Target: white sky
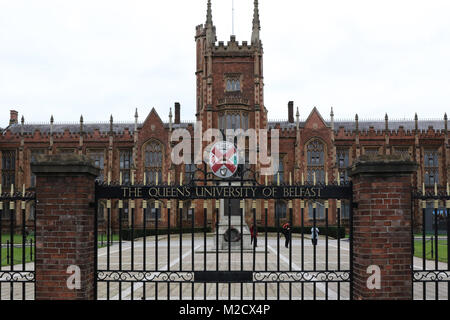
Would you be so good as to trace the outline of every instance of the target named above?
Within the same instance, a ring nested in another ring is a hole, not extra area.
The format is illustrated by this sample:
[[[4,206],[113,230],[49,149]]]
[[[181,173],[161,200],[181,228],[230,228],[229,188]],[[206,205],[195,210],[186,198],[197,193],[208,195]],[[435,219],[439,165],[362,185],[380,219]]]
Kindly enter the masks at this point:
[[[86,122],[108,121],[111,113],[117,121],[133,121],[134,109],[138,107],[141,121],[154,106],[162,118],[167,120],[170,107],[178,100],[182,105],[182,120],[193,120],[195,111],[195,26],[205,22],[207,0],[122,0],[0,0],[0,128],[8,125],[10,109],[17,109],[26,122],[47,122],[53,113],[56,122],[77,122],[82,113]],[[287,119],[287,101],[294,100],[304,118],[308,115],[313,106],[317,106],[325,118],[329,117],[330,106],[334,107],[336,118],[353,119],[356,112],[361,118],[383,119],[386,111],[393,118],[413,117],[416,111],[420,118],[443,118],[443,114],[450,111],[450,0],[308,0],[260,0],[261,34],[264,47],[265,103],[271,119]],[[235,0],[235,31],[238,41],[250,40],[254,0]],[[213,0],[213,20],[217,28],[218,40],[227,42],[231,33],[231,0]]]

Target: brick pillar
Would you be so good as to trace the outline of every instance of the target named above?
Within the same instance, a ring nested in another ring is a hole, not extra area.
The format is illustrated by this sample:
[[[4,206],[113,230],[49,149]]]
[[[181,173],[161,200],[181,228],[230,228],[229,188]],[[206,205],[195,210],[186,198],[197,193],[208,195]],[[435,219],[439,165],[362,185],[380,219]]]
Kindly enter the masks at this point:
[[[89,159],[82,155],[68,154],[66,155],[46,155],[38,156],[37,161],[31,165],[32,170],[36,175],[36,196],[37,200],[36,211],[36,258],[35,262],[36,278],[36,300],[94,300],[95,253],[94,240],[95,220],[95,212],[93,206],[95,187],[94,181],[99,171]],[[78,266],[80,270],[81,288],[72,290],[67,287],[67,281],[70,276],[67,272],[68,266]]]
[[[401,299],[405,300],[412,299],[412,272],[411,268],[412,258],[411,229],[411,195],[412,175],[417,169],[417,165],[412,162],[403,160],[395,156],[379,156],[375,158],[370,158],[362,156],[353,166],[350,171],[353,183],[354,201],[358,206],[353,212],[353,272],[353,296],[354,300],[369,299],[386,299],[390,300]],[[372,274],[367,273],[367,268],[372,265],[377,265],[381,271],[381,289],[368,289],[367,280]]]

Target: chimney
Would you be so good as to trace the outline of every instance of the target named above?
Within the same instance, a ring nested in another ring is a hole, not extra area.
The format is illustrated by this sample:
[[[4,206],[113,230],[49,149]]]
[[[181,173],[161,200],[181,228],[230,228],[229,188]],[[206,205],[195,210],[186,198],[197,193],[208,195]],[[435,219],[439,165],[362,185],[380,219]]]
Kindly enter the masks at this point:
[[[288,122],[290,123],[294,123],[294,102],[292,101],[291,100],[288,104]]]
[[[14,124],[18,124],[18,112],[14,110],[10,110],[10,120],[9,124],[11,125]]]
[[[176,102],[175,105],[175,119],[174,123],[176,124],[180,124],[180,107],[181,109],[180,103]]]

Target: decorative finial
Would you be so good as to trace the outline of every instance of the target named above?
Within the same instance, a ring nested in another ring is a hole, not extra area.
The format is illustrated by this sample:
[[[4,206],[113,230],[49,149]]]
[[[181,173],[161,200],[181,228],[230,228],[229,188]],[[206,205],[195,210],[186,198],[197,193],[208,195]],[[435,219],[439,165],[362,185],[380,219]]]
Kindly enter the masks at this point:
[[[299,120],[300,116],[299,109],[297,106],[296,119],[296,125],[298,131],[299,128]]]
[[[388,122],[389,118],[388,119],[388,115],[386,112],[385,117],[385,130],[387,131],[389,130],[389,126]]]
[[[22,114],[21,121],[21,130],[20,128],[21,132],[21,136],[25,135],[24,134],[24,117]]]
[[[330,115],[331,129],[334,130],[334,114],[333,107],[331,107]]]
[[[111,114],[110,119],[110,134],[112,134],[113,130],[113,117]]]
[[[355,116],[355,121],[356,131],[359,131],[359,117],[357,113]]]
[[[261,28],[259,14],[258,0],[255,0],[254,3],[254,10],[253,21],[252,36],[251,41],[252,45],[259,45],[260,41],[260,32]]]
[[[415,115],[415,131],[418,131],[418,116],[416,112]]]
[[[215,28],[213,24],[212,15],[211,0],[208,0],[207,7],[207,15],[205,27],[206,29],[206,41],[209,46],[211,46],[215,43],[216,39],[216,33]]]
[[[444,116],[444,126],[446,133],[448,130],[448,120],[447,113],[445,113]]]
[[[207,11],[206,24],[207,28],[208,26],[212,26],[213,22],[212,19],[212,15],[211,0],[208,0],[207,5]]]
[[[135,114],[135,123],[134,128],[135,132],[137,131],[138,123],[138,110],[136,107]]]
[[[54,134],[53,133],[53,129],[54,119],[53,115],[51,115],[50,122],[50,135]]]
[[[83,133],[83,125],[84,119],[83,121],[83,117],[81,114],[80,119],[80,133]]]
[[[172,131],[172,120],[173,116],[172,113],[172,108],[170,108],[169,115],[169,130]]]

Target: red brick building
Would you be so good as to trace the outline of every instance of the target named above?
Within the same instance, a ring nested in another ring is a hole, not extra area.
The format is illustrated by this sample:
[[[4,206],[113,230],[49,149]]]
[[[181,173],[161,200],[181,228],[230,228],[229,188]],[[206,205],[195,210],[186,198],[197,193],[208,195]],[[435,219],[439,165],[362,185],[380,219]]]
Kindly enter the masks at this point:
[[[217,41],[209,0],[205,25],[196,26],[195,41],[197,50],[196,61],[197,98],[196,102],[195,119],[202,122],[204,132],[209,128],[280,129],[280,165],[279,170],[281,182],[294,182],[311,181],[314,172],[318,182],[334,182],[339,178],[343,182],[348,180],[346,170],[360,155],[373,154],[398,154],[410,157],[420,165],[410,184],[419,188],[424,183],[429,188],[436,183],[443,188],[450,180],[450,150],[447,115],[440,120],[419,120],[416,116],[410,120],[389,120],[387,115],[380,121],[363,121],[356,118],[346,121],[341,121],[334,118],[333,108],[326,119],[316,110],[295,110],[293,102],[289,102],[286,109],[282,107],[276,117],[282,112],[286,114],[287,121],[270,121],[268,112],[264,105],[263,47],[260,37],[260,22],[257,0],[255,6],[251,41],[239,43],[233,35],[227,43]],[[19,192],[24,184],[28,191],[35,187],[35,178],[30,170],[30,163],[37,154],[78,153],[92,157],[103,173],[99,179],[128,182],[132,179],[143,182],[145,174],[148,183],[167,183],[169,172],[172,182],[182,176],[186,183],[195,165],[174,165],[171,161],[171,154],[174,144],[170,142],[171,132],[178,128],[187,128],[194,136],[194,122],[183,121],[180,117],[180,104],[175,102],[173,118],[172,110],[159,110],[160,113],[169,114],[169,122],[162,121],[157,111],[153,109],[148,113],[144,121],[140,121],[137,110],[133,121],[126,123],[116,123],[111,115],[108,123],[84,123],[81,116],[79,124],[61,124],[51,119],[48,124],[33,124],[19,117],[18,111],[10,110],[10,121],[0,132],[0,170],[3,192],[9,191],[12,183]],[[282,221],[288,218],[287,203],[281,202],[269,202],[269,224],[275,224],[275,206]],[[136,226],[142,225],[144,217],[151,225],[157,211],[152,208],[145,209],[137,203]],[[336,224],[336,204],[330,203],[329,224]],[[183,204],[183,221],[189,222],[191,204]],[[33,203],[27,204],[27,222],[32,223],[34,217]],[[167,224],[167,208],[163,208],[158,216],[161,225]],[[208,222],[213,224],[215,203],[209,202]],[[264,203],[260,200],[257,204],[257,219],[263,219]],[[318,203],[318,219],[323,222],[325,218],[323,203]],[[305,203],[305,219],[311,218],[311,204]],[[171,226],[177,225],[179,220],[176,215],[171,214]],[[113,203],[113,218],[117,220],[117,203]],[[199,200],[195,209],[200,213],[204,206]],[[343,208],[343,220],[348,216],[348,205]],[[9,219],[8,209],[6,205],[2,218]],[[296,213],[293,219],[297,226],[300,222],[300,217]],[[16,213],[16,223],[20,226],[21,216]],[[309,115],[301,120],[298,112]],[[258,172],[261,168],[256,164],[253,169]],[[173,202],[172,208],[179,205]]]

